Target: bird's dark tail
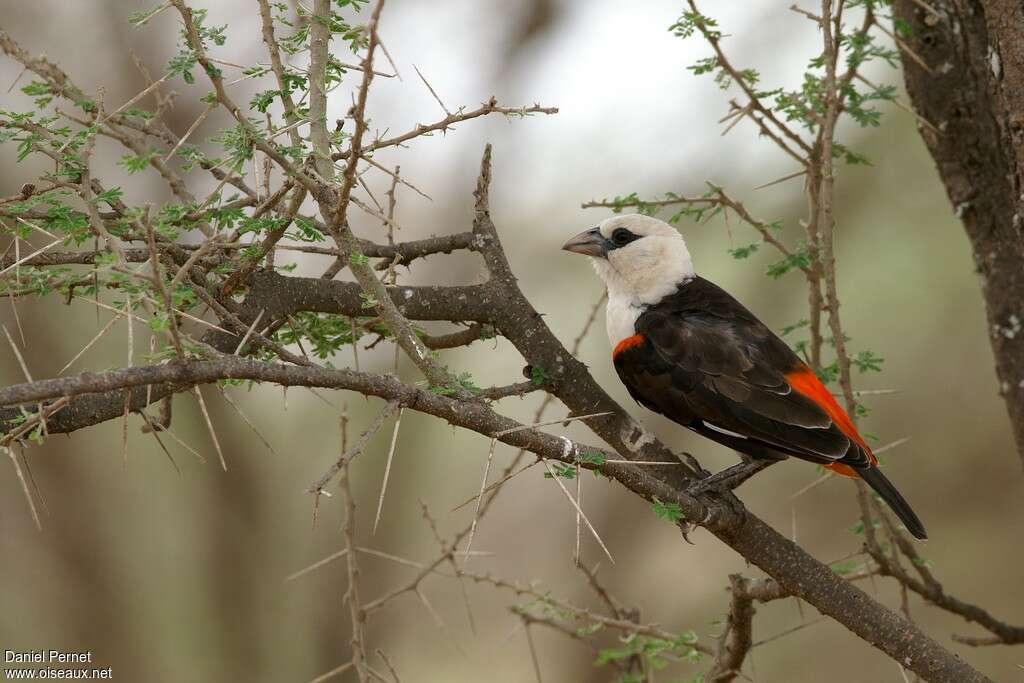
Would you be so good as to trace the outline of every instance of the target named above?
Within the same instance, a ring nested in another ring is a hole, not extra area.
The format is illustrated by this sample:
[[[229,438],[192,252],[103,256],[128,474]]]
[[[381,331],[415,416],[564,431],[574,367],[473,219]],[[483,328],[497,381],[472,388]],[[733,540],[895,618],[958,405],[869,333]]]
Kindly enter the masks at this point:
[[[923,524],[911,508],[909,504],[898,491],[895,487],[882,473],[877,467],[870,467],[866,469],[856,469],[857,474],[883,499],[902,522],[907,529],[915,538],[923,540],[927,538]]]

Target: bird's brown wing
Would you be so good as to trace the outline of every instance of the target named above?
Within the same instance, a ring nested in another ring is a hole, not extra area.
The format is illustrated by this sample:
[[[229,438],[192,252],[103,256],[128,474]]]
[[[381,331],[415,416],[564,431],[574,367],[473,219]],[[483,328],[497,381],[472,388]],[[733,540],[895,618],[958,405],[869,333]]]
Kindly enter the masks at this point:
[[[635,342],[614,356],[614,363],[620,377],[638,403],[741,451],[744,438],[751,444],[750,454],[755,455],[766,445],[788,455],[824,464],[840,463],[856,468],[869,466],[873,457],[854,429],[851,437],[841,419],[846,417],[840,408],[816,393],[810,392],[793,378],[804,380],[806,367],[788,346],[732,297],[713,284],[699,278],[644,312],[637,320]],[[730,438],[716,438],[716,434],[723,434]]]

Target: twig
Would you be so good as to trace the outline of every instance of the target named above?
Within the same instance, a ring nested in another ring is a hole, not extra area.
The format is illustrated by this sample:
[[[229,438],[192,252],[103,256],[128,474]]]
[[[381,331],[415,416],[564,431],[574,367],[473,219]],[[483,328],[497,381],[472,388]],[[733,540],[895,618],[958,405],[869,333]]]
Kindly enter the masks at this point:
[[[352,663],[361,682],[367,681],[364,627],[366,616],[361,604],[359,589],[359,567],[354,550],[355,544],[356,504],[350,487],[349,470],[349,461],[345,461],[342,469],[340,485],[346,504],[346,513],[343,532],[348,552],[345,556],[348,584],[345,599],[349,606],[352,633],[350,641],[352,653]]]
[[[755,611],[753,607],[753,597],[747,592],[747,579],[735,573],[729,576],[732,598],[725,628],[719,639],[714,664],[705,676],[709,683],[727,683],[733,680],[739,673],[743,663],[752,646],[752,622]]]
[[[558,108],[536,105],[521,107],[507,107],[499,106],[497,99],[493,97],[476,109],[467,111],[463,108],[444,118],[434,123],[418,125],[412,130],[400,135],[385,139],[381,139],[367,145],[361,152],[367,154],[388,147],[400,145],[415,138],[427,135],[433,132],[449,130],[454,124],[495,113],[511,116],[524,116],[532,114],[558,114]],[[350,151],[342,151],[331,156],[334,161],[346,159],[350,156]]]
[[[346,449],[324,474],[307,488],[307,492],[319,496],[337,473],[350,461],[364,450],[370,439],[383,425],[387,418],[399,408],[399,402],[392,400],[387,403],[371,424],[361,435],[355,444],[350,449]]]
[[[374,651],[382,660],[392,677],[394,683],[400,683],[400,679],[394,666],[384,652],[379,648]]]

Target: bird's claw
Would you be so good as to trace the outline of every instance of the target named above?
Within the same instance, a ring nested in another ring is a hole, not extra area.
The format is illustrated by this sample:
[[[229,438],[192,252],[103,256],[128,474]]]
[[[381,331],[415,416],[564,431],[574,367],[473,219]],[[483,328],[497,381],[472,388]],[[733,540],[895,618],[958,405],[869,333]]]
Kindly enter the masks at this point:
[[[729,480],[719,479],[711,482],[712,476],[703,480],[694,481],[685,488],[686,494],[693,498],[700,499],[706,510],[705,517],[699,522],[693,523],[691,527],[706,526],[714,518],[722,513],[724,508],[728,510],[727,515],[741,518],[746,512],[745,507],[735,494]],[[687,535],[692,529],[683,530],[684,539],[688,540]]]
[[[689,537],[689,534],[698,528],[701,524],[690,522],[682,522],[679,526],[684,541],[691,545],[696,545]]]

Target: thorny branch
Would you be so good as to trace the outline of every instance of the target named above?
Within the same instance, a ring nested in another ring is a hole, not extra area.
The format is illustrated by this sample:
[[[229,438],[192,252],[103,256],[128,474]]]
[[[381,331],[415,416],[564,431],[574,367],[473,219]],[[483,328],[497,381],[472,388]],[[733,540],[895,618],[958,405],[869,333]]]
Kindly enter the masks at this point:
[[[729,576],[732,597],[729,611],[723,632],[719,637],[714,664],[705,676],[708,683],[726,683],[733,680],[740,674],[743,663],[754,644],[752,634],[755,601],[764,602],[779,599],[788,595],[775,581],[749,578],[736,574]]]

